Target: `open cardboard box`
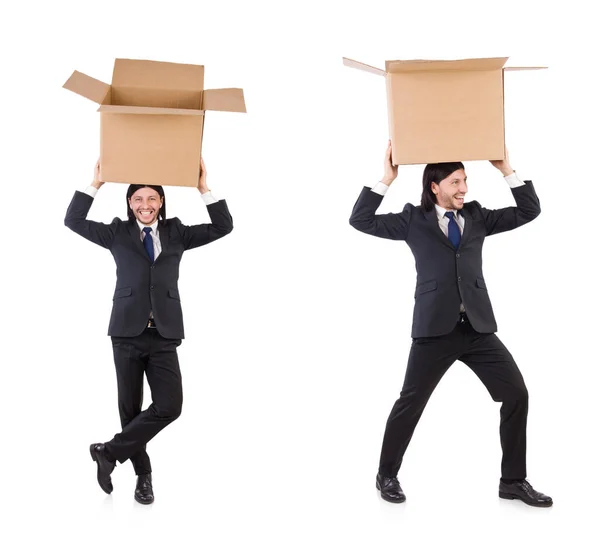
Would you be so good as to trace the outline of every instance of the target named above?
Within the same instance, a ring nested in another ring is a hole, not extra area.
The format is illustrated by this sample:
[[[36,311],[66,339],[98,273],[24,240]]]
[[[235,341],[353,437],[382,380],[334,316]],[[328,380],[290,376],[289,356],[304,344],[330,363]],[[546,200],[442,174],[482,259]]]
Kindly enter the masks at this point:
[[[392,162],[397,165],[417,164],[473,160],[505,160],[504,75],[506,71],[537,69],[546,69],[542,67],[504,67],[508,57],[455,60],[405,60],[385,61],[385,71],[350,59],[343,58],[344,65],[386,77],[389,130],[392,146]]]
[[[75,70],[63,87],[99,104],[100,120],[100,180],[109,182],[197,187],[198,183],[205,111],[246,112],[242,89],[222,89],[204,90],[204,66],[143,60],[115,59],[111,86]]]

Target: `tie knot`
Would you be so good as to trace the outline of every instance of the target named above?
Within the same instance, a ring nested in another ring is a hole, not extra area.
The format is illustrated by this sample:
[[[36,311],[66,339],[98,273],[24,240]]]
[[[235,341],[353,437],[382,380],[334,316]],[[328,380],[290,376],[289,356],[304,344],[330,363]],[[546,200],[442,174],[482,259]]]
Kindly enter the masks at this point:
[[[450,218],[448,219],[452,219],[454,216],[454,212],[452,211],[448,211],[445,213],[445,217]]]
[[[151,233],[152,229],[151,227],[144,227],[143,230],[143,232],[147,234]]]

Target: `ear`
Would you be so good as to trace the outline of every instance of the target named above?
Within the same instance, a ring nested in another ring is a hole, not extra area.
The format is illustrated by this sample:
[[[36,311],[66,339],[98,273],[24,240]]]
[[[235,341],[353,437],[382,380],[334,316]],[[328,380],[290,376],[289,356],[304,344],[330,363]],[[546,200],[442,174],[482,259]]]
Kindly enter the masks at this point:
[[[436,183],[432,181],[431,184],[431,189],[433,193],[437,195],[439,191],[439,185]]]

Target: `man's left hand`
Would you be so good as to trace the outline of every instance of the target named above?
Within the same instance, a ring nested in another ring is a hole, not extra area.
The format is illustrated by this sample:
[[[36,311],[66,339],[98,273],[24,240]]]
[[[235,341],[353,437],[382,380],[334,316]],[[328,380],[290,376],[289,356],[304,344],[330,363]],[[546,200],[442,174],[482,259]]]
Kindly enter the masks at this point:
[[[199,177],[198,188],[202,195],[210,190],[207,185],[207,172],[205,164],[201,156],[200,169],[200,173]]]
[[[490,163],[496,168],[502,172],[505,177],[515,172],[514,171],[511,166],[510,163],[507,150],[505,150],[505,160],[490,160]]]

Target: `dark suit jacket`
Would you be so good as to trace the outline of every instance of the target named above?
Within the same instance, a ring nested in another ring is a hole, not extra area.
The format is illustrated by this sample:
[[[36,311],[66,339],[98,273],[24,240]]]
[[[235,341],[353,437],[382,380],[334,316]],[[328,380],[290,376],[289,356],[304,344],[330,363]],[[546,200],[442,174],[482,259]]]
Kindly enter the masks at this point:
[[[212,223],[189,226],[183,225],[178,218],[159,221],[158,229],[162,250],[155,262],[151,262],[140,238],[140,229],[136,221],[123,221],[116,218],[109,225],[85,219],[94,199],[85,193],[75,192],[66,214],[65,225],[83,237],[111,251],[117,265],[117,280],[108,332],[112,336],[132,337],[141,334],[147,325],[151,310],[160,336],[171,339],[184,339],[183,319],[178,288],[179,266],[183,251],[210,243],[229,233],[233,229],[232,219],[224,200],[208,205],[207,209]]]
[[[465,224],[459,248],[457,252],[439,226],[436,210],[427,211],[408,203],[400,214],[374,215],[384,196],[373,192],[367,186],[363,189],[354,207],[349,223],[358,230],[382,238],[406,241],[415,258],[417,274],[412,332],[412,338],[445,335],[456,326],[461,300],[474,330],[483,333],[496,333],[497,327],[482,271],[482,246],[486,236],[514,229],[534,219],[540,212],[540,204],[531,181],[525,181],[525,186],[510,188],[518,206],[494,210],[485,209],[476,201],[465,203],[462,212]]]

